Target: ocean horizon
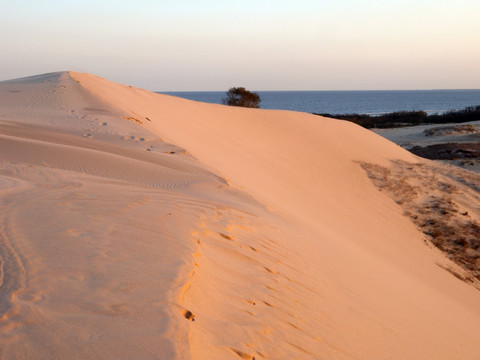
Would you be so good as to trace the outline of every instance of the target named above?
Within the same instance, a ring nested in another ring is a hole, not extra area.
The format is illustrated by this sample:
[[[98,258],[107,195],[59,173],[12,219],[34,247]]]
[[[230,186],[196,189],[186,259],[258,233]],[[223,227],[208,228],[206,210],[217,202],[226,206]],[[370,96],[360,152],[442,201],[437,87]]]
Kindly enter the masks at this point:
[[[345,114],[352,113],[378,115],[398,111],[408,111],[421,110],[431,114],[461,109],[470,106],[480,105],[480,89],[463,89],[449,90],[338,90],[306,91],[257,91],[262,100],[260,107],[264,109],[273,109],[288,110],[312,113]],[[221,104],[226,91],[176,91],[174,92],[157,92],[197,101]]]

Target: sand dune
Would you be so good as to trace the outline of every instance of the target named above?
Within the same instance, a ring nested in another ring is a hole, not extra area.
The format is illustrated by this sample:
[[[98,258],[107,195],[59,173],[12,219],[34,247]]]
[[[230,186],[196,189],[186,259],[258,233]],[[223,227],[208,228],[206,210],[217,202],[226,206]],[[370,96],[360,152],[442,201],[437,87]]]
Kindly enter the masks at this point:
[[[234,108],[190,101],[113,83],[93,75],[64,72],[0,82],[0,313],[0,358],[17,359],[387,359],[472,359],[480,357],[480,295],[476,270],[478,256],[473,229],[459,245],[455,233],[480,220],[479,175],[420,159],[387,140],[351,123],[296,112]],[[442,229],[454,229],[448,238]]]

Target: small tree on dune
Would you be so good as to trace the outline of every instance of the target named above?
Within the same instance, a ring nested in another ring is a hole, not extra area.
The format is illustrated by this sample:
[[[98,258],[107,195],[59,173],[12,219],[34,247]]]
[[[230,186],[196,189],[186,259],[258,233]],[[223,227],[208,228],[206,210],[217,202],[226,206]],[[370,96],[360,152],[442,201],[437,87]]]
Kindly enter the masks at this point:
[[[233,106],[253,108],[259,108],[261,100],[259,95],[255,92],[251,92],[247,90],[243,87],[231,87],[226,93],[226,98],[222,99],[223,104]]]

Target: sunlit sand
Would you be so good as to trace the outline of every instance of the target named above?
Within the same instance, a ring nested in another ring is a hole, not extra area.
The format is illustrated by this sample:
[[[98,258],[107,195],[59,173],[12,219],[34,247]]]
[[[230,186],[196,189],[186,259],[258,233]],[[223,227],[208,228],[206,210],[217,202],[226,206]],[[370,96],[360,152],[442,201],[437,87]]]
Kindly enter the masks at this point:
[[[421,159],[376,134],[350,123],[297,112],[237,108],[196,102],[117,84],[89,74],[62,72],[0,82],[0,359],[239,359],[474,359],[480,356],[480,296],[478,274],[480,201],[479,174]]]

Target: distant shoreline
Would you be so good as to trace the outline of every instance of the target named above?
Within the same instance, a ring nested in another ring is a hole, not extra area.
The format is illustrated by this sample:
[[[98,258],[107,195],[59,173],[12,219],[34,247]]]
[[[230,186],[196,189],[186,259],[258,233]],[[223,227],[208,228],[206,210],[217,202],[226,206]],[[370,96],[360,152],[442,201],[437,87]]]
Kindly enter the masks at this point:
[[[333,114],[366,114],[372,116],[377,116],[399,111],[412,111],[423,110],[428,114],[443,113],[452,110],[458,110],[470,106],[480,105],[480,90],[421,90],[361,91],[262,91],[253,88],[249,90],[257,92],[261,98],[260,108],[264,109],[296,111],[310,113]],[[202,102],[220,104],[225,96],[225,91],[198,92],[162,92],[165,94]]]
[[[460,110],[451,110],[441,113],[437,113],[429,114],[425,111],[398,111],[375,116],[366,114],[341,114],[313,113],[316,115],[348,121],[355,123],[366,128],[391,128],[431,124],[463,123],[480,120],[480,105],[466,107]]]

